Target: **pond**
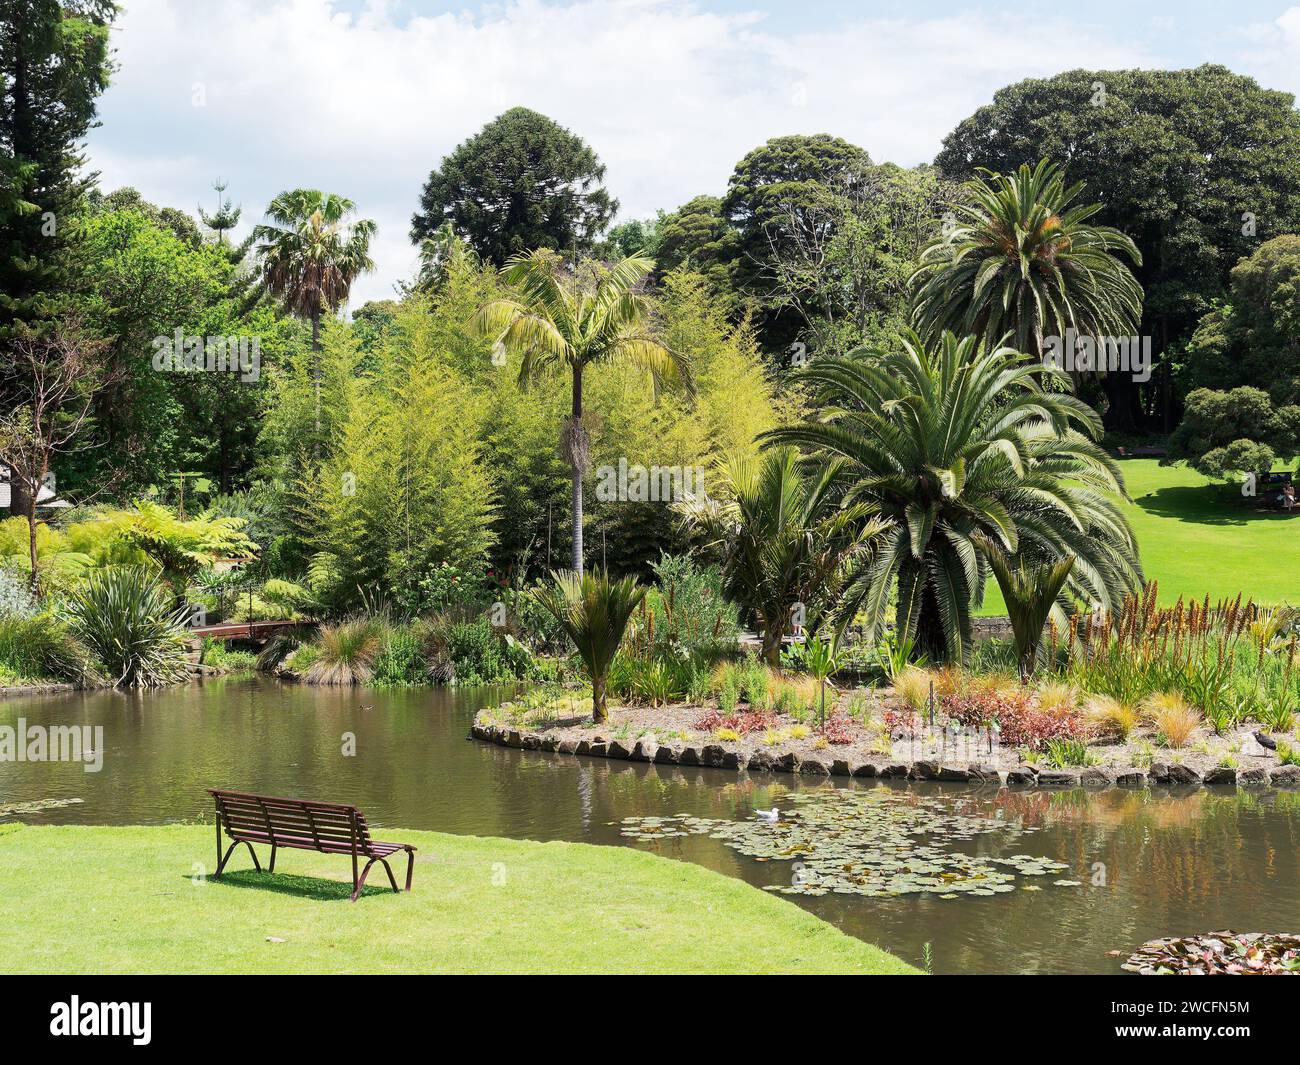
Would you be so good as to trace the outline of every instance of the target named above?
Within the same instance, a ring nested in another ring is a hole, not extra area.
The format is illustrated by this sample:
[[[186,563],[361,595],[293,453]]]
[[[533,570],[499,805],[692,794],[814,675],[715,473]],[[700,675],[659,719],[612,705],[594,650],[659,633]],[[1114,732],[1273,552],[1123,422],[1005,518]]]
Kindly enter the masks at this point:
[[[1300,793],[1197,790],[1186,794],[980,791],[958,786],[815,782],[777,775],[749,778],[720,770],[655,766],[508,750],[466,739],[474,712],[496,695],[488,690],[327,690],[253,678],[212,680],[152,693],[101,692],[19,697],[0,701],[0,725],[103,725],[103,770],[88,774],[80,764],[0,762],[0,804],[83,800],[20,815],[33,823],[153,824],[211,818],[205,787],[215,786],[356,803],[375,824],[458,833],[633,846],[701,864],[762,887],[797,889],[786,897],[847,931],[918,963],[929,942],[936,972],[1118,972],[1121,958],[1150,938],[1224,930],[1300,933]],[[776,808],[787,818],[769,833],[753,821],[753,810]],[[909,890],[957,868],[959,889]],[[833,844],[810,855],[809,832]],[[867,877],[861,865],[840,863],[847,853],[867,857]],[[874,896],[876,888],[897,888],[901,878],[907,894]]]

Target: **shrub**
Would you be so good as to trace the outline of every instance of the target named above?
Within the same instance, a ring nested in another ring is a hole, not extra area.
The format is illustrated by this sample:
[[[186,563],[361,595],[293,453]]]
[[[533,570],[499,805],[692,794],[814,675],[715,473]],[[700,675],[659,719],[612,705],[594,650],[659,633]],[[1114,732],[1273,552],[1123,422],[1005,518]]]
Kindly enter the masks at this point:
[[[1038,693],[1038,703],[1043,710],[1054,713],[1076,709],[1079,703],[1079,692],[1073,685],[1057,682],[1047,682],[1040,687]]]
[[[435,683],[480,684],[494,684],[527,677],[534,671],[534,662],[528,649],[508,632],[494,630],[489,619],[482,617],[465,617],[454,613],[435,617],[421,627],[425,677]]]
[[[919,711],[928,705],[932,674],[918,667],[909,665],[896,674],[893,685],[896,696],[906,704]]]
[[[95,674],[89,651],[73,637],[65,624],[51,614],[0,616],[0,669],[17,679],[81,682]]]
[[[1109,696],[1095,696],[1089,702],[1086,709],[1087,718],[1098,732],[1104,736],[1122,742],[1126,741],[1138,722],[1138,712],[1133,705]]]
[[[831,745],[842,745],[852,743],[854,736],[850,720],[836,714],[831,714],[826,720],[823,732],[825,738]]]
[[[1098,759],[1081,739],[1054,738],[1046,740],[1046,757],[1049,764],[1061,769],[1074,766],[1086,766],[1096,764]]]
[[[1200,717],[1196,710],[1188,705],[1180,694],[1173,692],[1151,694],[1143,703],[1143,713],[1162,738],[1165,745],[1172,748],[1182,748],[1200,723]]]
[[[693,728],[704,732],[713,732],[721,728],[729,729],[741,736],[761,730],[770,730],[775,727],[776,719],[772,714],[754,711],[724,715],[715,710],[704,714],[693,723]]]
[[[1023,689],[994,688],[951,697],[944,700],[944,712],[952,719],[965,726],[987,727],[996,723],[1000,731],[1000,744],[1016,747],[1024,747],[1037,751],[1044,750],[1048,741],[1054,739],[1086,739],[1088,727],[1077,707],[1053,710],[1034,705]]]
[[[373,667],[382,647],[382,628],[372,619],[353,619],[333,625],[322,626],[318,641],[316,656],[304,673],[304,679],[308,684],[331,686],[369,684],[373,677]]]
[[[1284,740],[1277,741],[1277,753],[1279,758],[1280,764],[1285,765],[1300,766],[1300,749],[1295,748]]]
[[[717,739],[723,742],[734,742],[740,740],[740,733],[733,729],[726,727],[722,727],[715,730],[714,734]]]
[[[416,626],[410,625],[384,626],[381,632],[380,649],[372,668],[372,683],[383,686],[399,686],[424,683],[427,679],[427,670],[423,654],[423,635]]]
[[[72,633],[92,652],[115,685],[133,687],[154,687],[182,679],[189,674],[184,652],[183,610],[173,610],[171,590],[150,572],[139,567],[114,567],[91,572],[84,584],[67,598],[65,609]]]

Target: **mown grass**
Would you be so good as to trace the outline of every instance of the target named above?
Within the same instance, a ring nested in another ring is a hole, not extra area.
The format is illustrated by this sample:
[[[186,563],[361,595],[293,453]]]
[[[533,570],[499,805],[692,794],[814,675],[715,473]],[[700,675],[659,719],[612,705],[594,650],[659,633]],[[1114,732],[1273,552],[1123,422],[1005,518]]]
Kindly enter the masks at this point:
[[[352,905],[349,858],[297,851],[280,852],[276,875],[255,874],[243,847],[220,882],[194,875],[215,865],[212,826],[113,827],[0,826],[0,952],[10,973],[875,973],[904,974],[916,971],[892,955],[842,933],[791,903],[702,867],[624,848],[383,830],[382,837],[418,846],[413,893],[394,896],[377,865],[363,897]],[[393,868],[401,884],[405,858]]]
[[[1159,581],[1161,603],[1172,605],[1179,597],[1216,600],[1235,597],[1239,592],[1261,604],[1300,603],[1300,514],[1258,511],[1241,497],[1239,488],[1210,480],[1184,466],[1162,466],[1154,459],[1131,459],[1120,463],[1133,504],[1125,507],[1136,534],[1146,577]],[[990,581],[981,615],[1006,613],[996,584]]]

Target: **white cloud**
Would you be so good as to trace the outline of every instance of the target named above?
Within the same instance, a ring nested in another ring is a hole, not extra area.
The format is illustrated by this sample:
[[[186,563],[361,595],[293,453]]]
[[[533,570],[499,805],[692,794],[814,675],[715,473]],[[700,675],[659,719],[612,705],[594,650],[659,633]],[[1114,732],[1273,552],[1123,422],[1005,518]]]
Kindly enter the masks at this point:
[[[1233,67],[1255,77],[1266,87],[1286,91],[1300,96],[1300,6],[1292,6],[1270,22],[1250,23],[1240,33],[1247,43],[1237,56]]]
[[[700,192],[721,193],[733,166],[745,152],[773,135],[830,131],[865,146],[876,159],[912,164],[932,159],[944,134],[1004,84],[1070,67],[1151,66],[1153,58],[1135,44],[1068,20],[969,15],[914,20],[855,18],[831,30],[782,34],[766,27],[760,14],[719,15],[684,0],[603,0],[561,4],[522,0],[471,14],[403,18],[387,0],[372,1],[361,14],[347,14],[330,0],[131,0],[114,36],[121,68],[100,109],[104,125],[91,137],[90,160],[108,187],[133,184],[152,200],[188,209],[211,200],[210,181],[220,174],[245,207],[245,225],[284,187],[316,186],[350,196],[380,225],[376,274],[357,283],[354,302],[384,297],[416,264],[406,233],[424,180],[443,155],[505,108],[520,104],[542,111],[586,138],[608,165],[607,183],[631,218],[674,207]],[[206,105],[192,106],[196,83],[204,88]]]

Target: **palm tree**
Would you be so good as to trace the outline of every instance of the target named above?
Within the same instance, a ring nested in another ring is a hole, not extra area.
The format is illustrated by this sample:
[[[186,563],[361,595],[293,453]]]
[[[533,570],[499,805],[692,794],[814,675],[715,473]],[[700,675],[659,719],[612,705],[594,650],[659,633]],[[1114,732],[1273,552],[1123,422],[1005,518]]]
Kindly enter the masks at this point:
[[[1041,360],[1044,336],[1066,337],[1067,328],[1088,336],[1126,336],[1136,331],[1144,300],[1141,286],[1123,259],[1140,266],[1142,257],[1133,241],[1115,228],[1086,224],[1101,208],[1101,204],[1073,205],[1084,185],[1066,186],[1062,170],[1043,159],[1034,170],[1023,164],[1013,176],[982,171],[988,178],[965,184],[965,202],[951,205],[957,222],[922,250],[919,268],[912,274],[914,327],[928,341],[935,344],[944,330],[977,335],[990,345],[1003,342],[1009,333],[1017,349]]]
[[[629,619],[644,598],[647,590],[630,577],[612,582],[605,570],[592,573],[558,572],[553,574],[553,586],[534,592],[534,600],[553,616],[575,645],[585,672],[592,684],[593,722],[600,723],[608,719],[606,696],[608,672],[622,641]]]
[[[871,634],[878,632],[895,586],[898,641],[913,639],[930,658],[962,660],[970,644],[972,608],[981,602],[990,568],[979,535],[1032,562],[1053,562],[1076,555],[1067,586],[1070,595],[1113,611],[1141,580],[1136,541],[1119,504],[1125,490],[1117,465],[1095,441],[1102,431],[1099,415],[1074,395],[1044,390],[1045,381],[1066,376],[1007,348],[988,349],[976,338],[945,333],[932,351],[913,333],[905,333],[898,350],[819,360],[803,373],[808,383],[820,390],[821,419],[764,434],[770,442],[807,448],[828,465],[845,504],[861,506],[887,526],[877,560],[869,572],[846,588],[844,609],[864,609]]]
[[[637,286],[655,267],[652,259],[633,256],[597,273],[594,282],[585,283],[576,276],[561,280],[557,255],[548,249],[541,249],[511,258],[501,273],[504,280],[517,290],[517,297],[491,301],[478,310],[471,325],[480,335],[491,338],[522,359],[518,378],[524,385],[562,367],[571,374],[571,412],[564,425],[562,451],[572,470],[572,570],[580,574],[583,568],[583,513],[582,480],[588,464],[589,442],[583,423],[583,374],[588,367],[624,358],[650,371],[656,380],[681,379],[689,389],[689,368],[685,360],[649,335],[647,325],[650,305]]]
[[[762,655],[771,666],[779,665],[782,640],[791,629],[796,610],[802,605],[803,623],[811,631],[834,612],[843,623],[852,619],[851,612],[841,617],[833,608],[837,592],[860,578],[872,559],[873,546],[884,526],[871,520],[866,505],[842,507],[833,490],[842,466],[837,463],[825,464],[819,472],[805,472],[793,447],[767,452],[756,462],[736,458],[722,467],[726,501],[704,500],[685,505],[684,512],[724,544],[723,590],[729,598],[747,608],[762,633]]]
[[[310,321],[312,326],[313,380],[315,395],[315,429],[320,432],[321,398],[320,322],[324,313],[334,314],[347,301],[353,281],[361,274],[375,269],[368,250],[377,227],[371,219],[351,219],[356,205],[349,199],[311,189],[299,189],[281,193],[271,202],[266,213],[270,222],[254,228],[255,253],[261,262],[263,283],[268,291],[282,301],[287,312]]]

